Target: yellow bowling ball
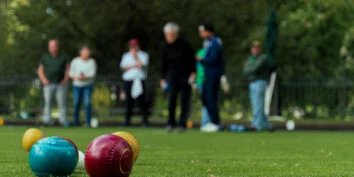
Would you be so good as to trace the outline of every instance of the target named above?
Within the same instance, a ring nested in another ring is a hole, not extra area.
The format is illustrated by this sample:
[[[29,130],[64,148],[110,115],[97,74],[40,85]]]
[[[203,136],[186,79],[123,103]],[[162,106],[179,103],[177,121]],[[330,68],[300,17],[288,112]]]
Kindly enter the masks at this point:
[[[190,120],[188,120],[187,123],[187,127],[188,129],[192,129],[193,127],[193,122]]]
[[[23,149],[27,152],[29,152],[29,151],[34,144],[39,140],[45,137],[42,131],[36,128],[31,128],[27,130],[26,131],[23,136],[22,141],[22,145]]]
[[[0,119],[0,126],[4,126],[4,120],[1,116]]]
[[[140,146],[136,138],[131,134],[127,132],[121,131],[117,131],[119,132],[115,132],[112,134],[120,137],[124,139],[129,143],[132,148],[134,156],[134,162],[136,161],[139,155],[140,150]]]

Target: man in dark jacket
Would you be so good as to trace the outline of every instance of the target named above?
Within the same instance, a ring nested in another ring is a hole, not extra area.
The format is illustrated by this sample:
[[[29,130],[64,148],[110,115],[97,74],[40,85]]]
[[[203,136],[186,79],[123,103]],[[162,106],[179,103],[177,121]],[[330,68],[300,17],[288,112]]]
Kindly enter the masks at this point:
[[[245,64],[243,70],[244,75],[246,76],[249,82],[249,94],[252,107],[253,120],[251,126],[255,129],[260,130],[258,131],[265,130],[271,130],[271,126],[268,121],[268,119],[264,112],[265,98],[266,89],[268,84],[269,75],[270,73],[269,60],[267,55],[261,53],[261,46],[258,41],[254,41],[251,49],[252,55],[248,59]]]
[[[180,92],[181,95],[181,114],[179,122],[179,131],[182,132],[185,130],[189,112],[189,105],[190,101],[191,91],[190,83],[194,81],[195,77],[196,66],[196,62],[194,58],[194,52],[188,42],[178,37],[179,26],[175,23],[169,22],[164,26],[165,42],[161,45],[162,65],[162,78],[160,84],[161,88],[166,88],[168,84],[169,102],[168,108],[169,112],[169,117],[166,130],[170,133],[176,125],[175,115],[176,109],[177,97]]]
[[[218,103],[218,97],[220,86],[220,78],[224,73],[223,49],[221,40],[214,35],[214,28],[212,24],[208,23],[205,23],[199,26],[200,36],[205,40],[204,45],[206,52],[205,57],[201,58],[197,57],[197,60],[204,66],[205,76],[205,80],[203,84],[203,89],[202,98],[203,104],[207,109],[211,119],[211,123],[203,127],[202,131],[209,132],[215,132],[219,130],[220,123]]]

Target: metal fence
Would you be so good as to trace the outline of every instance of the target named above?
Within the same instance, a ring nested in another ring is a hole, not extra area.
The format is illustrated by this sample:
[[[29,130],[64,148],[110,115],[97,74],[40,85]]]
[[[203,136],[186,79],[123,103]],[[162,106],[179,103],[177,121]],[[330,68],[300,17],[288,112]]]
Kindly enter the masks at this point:
[[[286,117],[291,117],[313,119],[340,119],[351,120],[351,116],[354,111],[354,85],[352,81],[347,79],[332,79],[312,78],[310,79],[296,79],[284,81],[280,81],[278,87],[278,106],[275,108],[278,113]],[[41,114],[41,108],[43,104],[42,97],[42,90],[40,82],[35,76],[3,76],[0,80],[0,114],[11,117],[20,117],[24,118],[31,117]],[[105,77],[101,76],[97,78],[93,100],[94,109],[96,114],[105,117],[120,115],[124,112],[124,102],[122,99],[122,83],[119,77]],[[221,94],[220,105],[222,119],[231,120],[240,119],[250,117],[250,106],[248,96],[248,89],[247,82],[241,79],[229,77],[229,81],[231,86],[231,93],[227,95]],[[154,117],[163,118],[167,115],[167,98],[166,94],[158,88],[159,82],[157,78],[152,78],[147,81],[148,94],[148,101],[147,105]],[[198,94],[194,91],[192,102],[192,118],[199,118],[201,105]],[[73,107],[72,104],[71,93],[69,93],[69,108]],[[69,113],[73,110],[69,109]],[[137,108],[136,112],[140,112]]]

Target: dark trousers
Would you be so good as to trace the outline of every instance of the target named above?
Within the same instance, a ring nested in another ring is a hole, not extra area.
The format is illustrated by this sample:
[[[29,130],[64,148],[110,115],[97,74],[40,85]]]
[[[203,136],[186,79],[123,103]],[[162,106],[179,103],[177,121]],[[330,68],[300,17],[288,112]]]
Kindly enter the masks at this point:
[[[169,110],[169,114],[168,125],[172,126],[176,126],[176,118],[175,120],[176,112],[177,99],[179,92],[181,95],[181,113],[179,122],[179,126],[184,127],[186,127],[186,123],[189,115],[190,101],[191,92],[191,88],[188,82],[188,79],[184,78],[169,78],[168,84],[169,102],[168,108]]]
[[[131,91],[133,83],[133,81],[124,81],[124,88],[126,95],[126,104],[125,121],[125,125],[129,126],[131,123],[131,117],[133,113],[134,103],[135,100],[134,100],[131,96]],[[143,92],[136,100],[138,100],[141,114],[142,114],[143,119],[143,123],[146,124],[148,123],[148,108],[146,105],[146,96],[145,92],[146,92],[145,86],[145,82],[143,80],[142,82],[143,88]]]
[[[203,87],[202,99],[203,103],[207,109],[212,122],[217,125],[221,124],[220,123],[219,112],[218,102],[218,98],[220,85],[220,77],[216,77],[218,78],[206,78],[204,82]]]

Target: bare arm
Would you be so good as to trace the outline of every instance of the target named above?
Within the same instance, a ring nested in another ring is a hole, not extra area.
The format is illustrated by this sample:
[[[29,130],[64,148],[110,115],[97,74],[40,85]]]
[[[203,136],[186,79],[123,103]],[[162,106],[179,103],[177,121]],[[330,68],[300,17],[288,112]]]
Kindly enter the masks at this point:
[[[133,56],[136,63],[135,65],[131,66],[124,67],[123,70],[125,71],[135,68],[142,68],[144,65],[141,60],[137,57],[137,55]]]
[[[44,73],[44,65],[42,64],[40,64],[38,68],[37,73],[40,79],[44,85],[48,85],[49,83],[49,81],[46,77]]]
[[[136,62],[136,66],[139,68],[143,67],[143,63],[141,61],[137,56],[134,56],[135,62]]]
[[[125,71],[138,67],[137,65],[132,65],[134,66],[128,66],[123,68],[124,72]]]
[[[62,81],[61,80],[61,85],[63,85],[67,84],[70,78],[69,74],[70,70],[70,64],[67,64],[66,67],[65,71],[65,75]]]

